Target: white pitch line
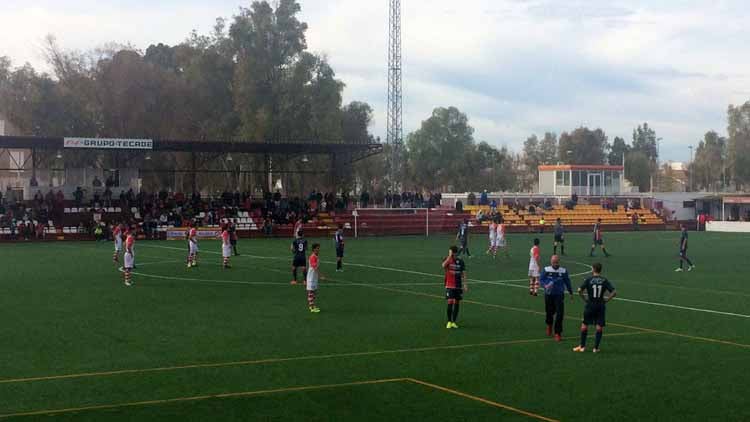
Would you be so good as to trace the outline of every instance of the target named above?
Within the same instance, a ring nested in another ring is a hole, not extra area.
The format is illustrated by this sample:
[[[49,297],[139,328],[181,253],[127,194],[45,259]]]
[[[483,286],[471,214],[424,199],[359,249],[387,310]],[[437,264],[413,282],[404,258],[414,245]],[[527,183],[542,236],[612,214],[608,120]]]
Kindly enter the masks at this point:
[[[705,289],[701,288],[678,285],[675,284],[663,283],[656,284],[619,278],[617,279],[628,284],[635,284],[644,285],[652,287],[661,287],[665,286],[674,289],[692,291],[705,293],[737,296],[746,297],[750,297],[750,295],[742,292],[726,290]],[[590,265],[581,262],[571,261],[573,263],[580,265]],[[670,282],[674,280],[666,280]]]
[[[634,303],[645,304],[654,306],[671,308],[685,310],[715,314],[738,317],[745,318],[750,318],[750,315],[739,314],[735,313],[705,309],[681,306],[662,303],[645,301],[624,298],[618,295],[614,300]],[[512,284],[504,284],[501,286],[520,288],[527,289],[529,286],[524,286]]]
[[[750,318],[750,315],[741,314],[721,311],[682,306],[656,302],[651,302],[624,298],[617,295],[616,300],[627,302],[676,309],[692,311],[712,314],[745,318]],[[357,266],[398,272],[413,273],[426,276],[437,277],[442,277],[444,276],[434,274],[415,272],[408,270],[403,270],[394,268],[371,266],[363,264],[358,264],[346,263],[350,266]],[[487,284],[527,289],[527,286],[522,286],[511,284],[513,282],[526,281],[526,279],[491,281],[475,280],[469,279],[467,280]],[[250,255],[243,255],[249,257],[263,259],[282,260],[286,258],[274,257],[266,257]],[[183,251],[185,249],[161,246],[147,245],[150,247],[166,249],[173,249]],[[590,267],[590,265],[574,261],[568,261],[574,264]],[[590,273],[587,271],[579,274],[571,274],[571,276],[577,276]],[[360,283],[351,283],[355,285],[365,285]],[[209,253],[218,254],[218,252],[208,251]]]
[[[196,278],[160,275],[137,272],[133,271],[132,274],[141,276],[143,277],[177,281],[185,281],[216,284],[230,284],[253,285],[271,285],[288,286],[290,283],[282,282],[260,282],[229,280],[203,279]],[[435,283],[378,283],[378,285],[393,287],[404,286],[435,286]],[[326,287],[336,286],[340,287],[357,286],[362,286],[362,283],[338,282],[333,281],[332,283],[327,283]],[[153,262],[138,264],[139,266],[175,263],[182,263],[182,260],[172,260],[174,261]],[[220,266],[220,264],[200,264],[204,265]],[[124,268],[120,267],[118,270],[122,272]],[[266,268],[264,270],[274,271],[275,270]]]
[[[416,271],[388,267],[384,267],[347,262],[346,265],[351,266],[404,273],[430,277],[437,278],[443,278],[443,275],[434,274]],[[502,284],[515,282],[526,281],[529,279],[527,278],[489,281],[469,278],[468,281],[484,284],[502,285]],[[286,260],[289,258],[281,257],[272,257],[244,254],[240,256],[259,259],[276,260]],[[151,245],[145,245],[143,246],[154,248],[166,249],[184,251],[184,249],[172,247]],[[580,273],[570,275],[572,276],[578,276],[587,274],[591,271],[588,271]],[[220,252],[211,251],[200,251],[203,252],[220,255]],[[333,264],[336,262],[330,261],[320,261],[329,264]]]

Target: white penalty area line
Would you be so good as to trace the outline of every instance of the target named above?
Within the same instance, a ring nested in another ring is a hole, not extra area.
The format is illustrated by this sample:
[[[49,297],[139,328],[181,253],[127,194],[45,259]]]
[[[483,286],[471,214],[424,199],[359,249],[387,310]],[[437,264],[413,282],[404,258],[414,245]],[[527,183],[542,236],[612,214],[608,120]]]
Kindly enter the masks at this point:
[[[750,315],[707,309],[675,305],[664,303],[630,299],[617,296],[615,300],[626,302],[659,307],[712,314],[719,315],[750,319]],[[439,275],[395,268],[374,266],[362,264],[347,263],[346,266],[354,266],[412,274],[425,276],[442,278],[443,276]],[[467,280],[482,284],[486,284],[526,289],[529,286],[524,286],[513,284],[515,282],[528,281],[527,277],[526,279],[521,279],[489,281],[469,279]],[[283,260],[286,258],[274,257],[268,257],[252,255],[241,255],[252,258],[275,260]],[[145,245],[152,248],[169,249],[183,251],[185,249],[172,247],[152,245]],[[591,265],[575,261],[568,261],[574,264],[589,267]],[[583,273],[571,274],[572,277],[589,274],[590,270]],[[358,283],[351,283],[351,285],[357,285],[366,286],[366,284]],[[219,255],[219,252],[211,251],[206,252]],[[334,262],[322,261],[329,264]],[[398,284],[405,286],[407,284]],[[433,284],[424,284],[428,286]]]

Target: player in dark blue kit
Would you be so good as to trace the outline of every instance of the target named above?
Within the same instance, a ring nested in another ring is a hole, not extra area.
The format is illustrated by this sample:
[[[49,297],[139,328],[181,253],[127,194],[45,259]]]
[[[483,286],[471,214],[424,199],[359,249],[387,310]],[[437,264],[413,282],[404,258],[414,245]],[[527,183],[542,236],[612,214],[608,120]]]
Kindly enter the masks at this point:
[[[608,253],[604,244],[601,227],[601,219],[600,217],[594,225],[593,234],[593,240],[590,252],[590,256],[593,257],[596,246],[600,246],[603,253],[604,253],[605,257],[609,257],[611,254]]]
[[[607,278],[601,276],[602,267],[601,263],[594,263],[592,266],[592,276],[588,277],[578,289],[578,293],[584,300],[586,304],[584,309],[583,322],[581,326],[581,344],[572,350],[576,352],[584,352],[585,348],[589,325],[596,325],[596,330],[595,344],[593,352],[598,354],[605,324],[606,303],[610,301],[617,295],[614,287]],[[583,294],[585,289],[586,295]]]
[[[343,272],[343,266],[344,248],[343,225],[339,224],[337,231],[335,232],[334,239],[337,261],[337,267],[336,272]]]
[[[691,271],[695,268],[692,262],[687,256],[688,240],[688,234],[686,226],[683,224],[681,224],[681,228],[680,249],[679,255],[680,259],[679,264],[679,268],[675,269],[676,272],[683,272],[683,262],[685,262],[689,265],[687,271]]]
[[[456,256],[460,256],[463,253],[465,253],[467,257],[472,258],[468,248],[468,244],[469,228],[468,221],[466,218],[459,226],[458,232],[456,238],[460,243],[460,248],[458,251]]]
[[[302,231],[298,231],[298,237],[293,242],[291,246],[291,250],[293,254],[292,272],[293,278],[290,284],[297,285],[297,280],[298,268],[302,268],[303,283],[306,275],[307,263],[306,256],[307,242],[304,238]]]

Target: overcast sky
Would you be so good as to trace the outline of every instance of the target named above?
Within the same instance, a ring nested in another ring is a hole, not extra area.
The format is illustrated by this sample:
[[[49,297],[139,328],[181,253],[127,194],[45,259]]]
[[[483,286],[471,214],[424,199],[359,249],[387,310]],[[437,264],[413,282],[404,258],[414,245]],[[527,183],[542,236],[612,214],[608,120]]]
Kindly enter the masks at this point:
[[[403,0],[404,95],[404,131],[414,131],[436,106],[456,106],[468,115],[477,139],[519,150],[528,134],[570,130],[581,125],[604,128],[611,141],[617,135],[629,139],[634,126],[647,120],[661,138],[661,159],[686,160],[689,155],[688,145],[695,145],[708,129],[726,133],[726,106],[750,101],[750,56],[748,52],[750,10],[745,0],[663,0],[655,1],[627,0]],[[249,6],[250,0],[22,0],[0,0],[0,55],[10,56],[16,66],[26,62],[44,70],[40,49],[43,37],[51,32],[64,48],[86,50],[109,42],[130,43],[144,50],[150,43],[179,43],[194,29],[206,34],[217,16],[232,17],[240,5]],[[361,100],[370,103],[376,110],[373,132],[385,139],[388,0],[301,0],[301,19],[309,24],[307,38],[309,50],[326,54],[345,85],[344,101]]]

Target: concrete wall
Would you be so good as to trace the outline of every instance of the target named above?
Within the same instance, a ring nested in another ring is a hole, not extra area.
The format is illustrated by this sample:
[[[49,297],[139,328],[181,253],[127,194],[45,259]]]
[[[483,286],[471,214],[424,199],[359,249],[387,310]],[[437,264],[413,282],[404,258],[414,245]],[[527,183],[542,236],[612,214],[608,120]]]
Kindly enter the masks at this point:
[[[556,175],[556,171],[539,171],[539,193],[547,195],[554,195],[555,191]]]
[[[654,200],[663,202],[663,206],[671,211],[676,211],[672,218],[680,221],[695,220],[697,217],[697,212],[696,208],[683,208],[683,202],[690,201],[711,195],[710,194],[694,192],[669,192],[657,193],[653,193]]]
[[[706,225],[706,230],[709,231],[721,232],[744,233],[750,233],[750,222],[736,222],[714,221],[709,221]]]

